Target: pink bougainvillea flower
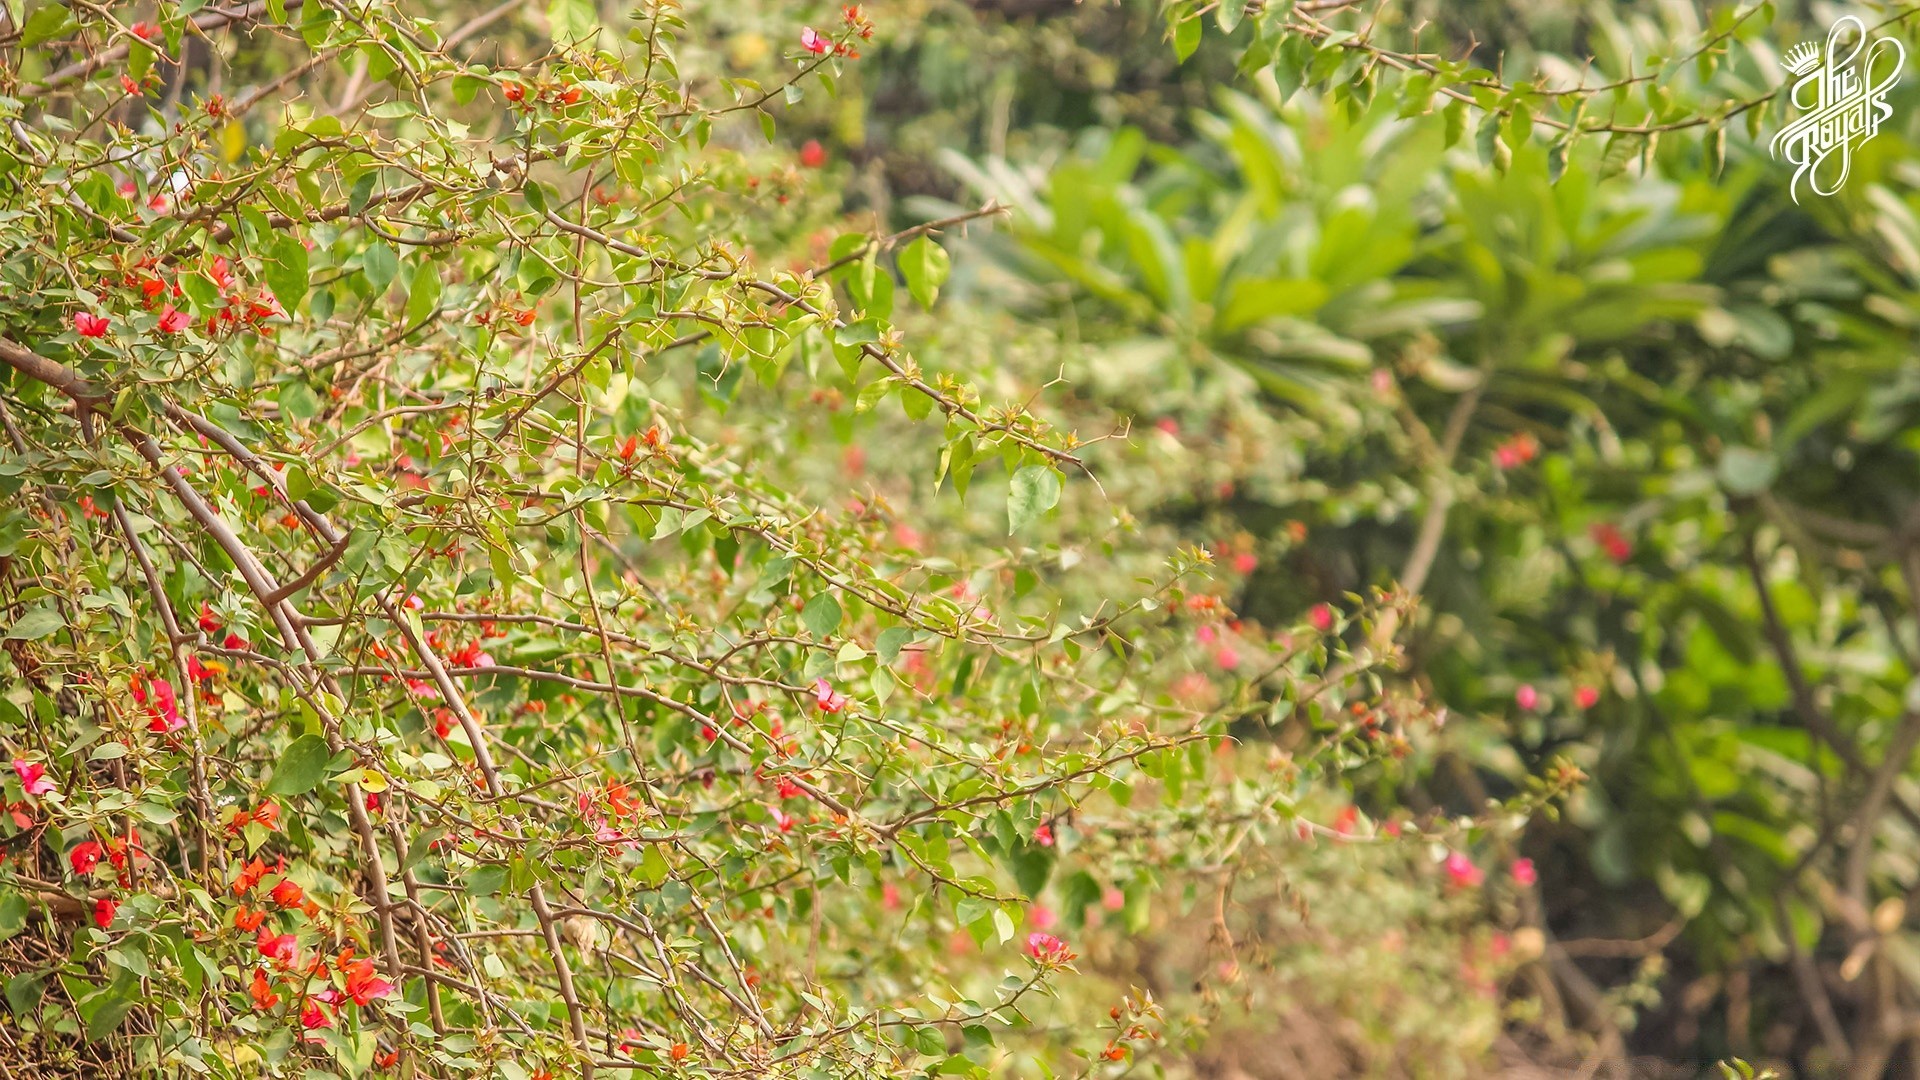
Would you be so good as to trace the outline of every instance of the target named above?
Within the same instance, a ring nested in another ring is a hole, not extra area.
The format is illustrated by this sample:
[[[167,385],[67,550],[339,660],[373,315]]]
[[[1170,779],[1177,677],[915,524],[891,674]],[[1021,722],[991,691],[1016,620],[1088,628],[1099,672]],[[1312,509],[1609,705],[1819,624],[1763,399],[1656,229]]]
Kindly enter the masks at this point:
[[[1064,964],[1074,959],[1075,955],[1062,940],[1049,933],[1035,932],[1027,936],[1025,950],[1029,956],[1045,964]]]
[[[191,323],[191,318],[187,313],[176,308],[172,304],[168,304],[163,307],[158,325],[159,330],[168,333],[179,333],[185,331]]]
[[[74,314],[73,321],[75,329],[81,336],[89,338],[101,338],[107,334],[110,324],[108,317],[82,311]]]
[[[1479,886],[1484,878],[1482,870],[1463,853],[1453,852],[1448,855],[1444,867],[1450,882],[1456,888],[1471,888]]]
[[[297,938],[291,934],[273,935],[268,928],[262,928],[257,935],[256,944],[261,955],[269,959],[291,964],[295,957],[297,949]]]
[[[845,695],[836,691],[825,677],[815,680],[814,689],[818,710],[827,713],[839,713],[845,710],[849,702]]]
[[[1314,606],[1309,612],[1309,621],[1315,630],[1322,633],[1326,633],[1332,629],[1334,622],[1333,611],[1329,605],[1322,603]]]
[[[301,1014],[301,1022],[303,1029],[310,1031],[318,1029],[333,1027],[333,1020],[317,1002],[309,1002]]]
[[[170,682],[163,678],[148,679],[137,674],[132,681],[132,695],[136,703],[145,707],[149,719],[148,730],[155,733],[168,733],[184,727],[186,722],[179,713],[176,693]]]
[[[1597,704],[1600,698],[1599,690],[1590,686],[1581,686],[1575,690],[1575,702],[1578,707],[1583,710],[1592,708]]]
[[[1049,825],[1044,823],[1037,826],[1033,832],[1033,842],[1042,847],[1050,847],[1054,845],[1055,839],[1052,831]]]
[[[832,50],[832,42],[826,37],[817,33],[811,26],[804,26],[801,32],[800,39],[802,47],[809,52],[816,54],[825,54]]]
[[[55,783],[46,773],[45,765],[20,759],[13,759],[12,767],[20,779],[26,793],[33,796],[43,795],[55,791]]]
[[[1515,691],[1514,699],[1517,706],[1523,710],[1531,711],[1538,705],[1539,697],[1537,690],[1530,684],[1521,684]]]
[[[1515,859],[1510,869],[1514,883],[1523,888],[1532,887],[1537,881],[1537,874],[1533,861],[1527,858]]]
[[[98,841],[88,840],[78,845],[69,852],[69,861],[75,874],[82,876],[89,874],[100,861],[104,854],[104,847]]]

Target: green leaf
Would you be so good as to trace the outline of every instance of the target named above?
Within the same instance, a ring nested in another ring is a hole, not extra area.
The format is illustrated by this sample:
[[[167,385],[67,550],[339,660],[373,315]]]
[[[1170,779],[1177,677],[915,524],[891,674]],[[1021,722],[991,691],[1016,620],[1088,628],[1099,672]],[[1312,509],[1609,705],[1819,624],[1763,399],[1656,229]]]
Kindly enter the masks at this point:
[[[289,231],[276,234],[268,257],[263,264],[263,276],[284,309],[290,314],[297,310],[308,289],[310,277],[308,252],[303,242],[295,233]]]
[[[65,623],[63,616],[50,605],[41,605],[26,611],[9,629],[1,640],[37,640],[48,636],[63,627]]]
[[[1722,455],[1717,466],[1717,474],[1722,484],[1730,494],[1746,496],[1758,494],[1771,486],[1778,473],[1779,462],[1771,452],[1740,446],[1728,448]]]
[[[839,627],[843,614],[841,606],[832,594],[823,592],[814,596],[806,605],[802,612],[802,622],[816,638],[824,639],[832,635]]]
[[[65,5],[57,3],[45,3],[28,18],[22,30],[21,45],[32,47],[65,35],[73,30],[78,29],[78,25]]]
[[[1192,56],[1199,46],[1202,35],[1202,24],[1199,18],[1181,18],[1172,28],[1174,49],[1177,60],[1182,63]]]
[[[367,282],[376,297],[384,293],[398,273],[398,258],[393,249],[385,243],[376,241],[368,246],[362,256],[362,269]]]
[[[421,324],[430,317],[437,308],[442,290],[440,274],[437,264],[428,261],[416,270],[412,283],[406,311],[406,322],[409,326]]]
[[[1043,465],[1029,465],[1017,471],[1011,479],[1008,505],[1009,536],[1017,532],[1057,505],[1062,491],[1062,478],[1053,468]]]
[[[300,737],[291,744],[280,759],[267,786],[269,793],[284,795],[299,795],[311,790],[321,781],[331,754],[326,741],[317,735],[308,734]]]
[[[8,1005],[15,1016],[23,1018],[36,1009],[43,994],[46,972],[30,972],[18,975],[7,982],[5,993]]]
[[[555,44],[564,44],[583,40],[599,29],[599,21],[594,5],[588,0],[553,0],[546,9],[551,37]]]
[[[905,627],[893,627],[882,632],[877,639],[875,648],[878,655],[883,663],[890,664],[896,660],[903,647],[912,641],[914,634],[912,629]]]
[[[10,938],[25,928],[29,909],[28,903],[24,896],[12,889],[0,894],[0,942]]]
[[[950,258],[942,247],[925,236],[921,236],[908,245],[900,254],[898,262],[912,296],[923,308],[931,308],[941,285],[949,278]]]

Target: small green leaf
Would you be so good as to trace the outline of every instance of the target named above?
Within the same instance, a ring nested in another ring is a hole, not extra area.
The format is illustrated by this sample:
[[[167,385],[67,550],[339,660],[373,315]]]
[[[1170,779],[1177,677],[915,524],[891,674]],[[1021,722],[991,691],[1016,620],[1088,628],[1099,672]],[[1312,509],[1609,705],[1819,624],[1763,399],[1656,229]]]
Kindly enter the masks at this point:
[[[9,890],[0,895],[0,942],[19,933],[26,925],[29,906],[25,897],[16,891]]]
[[[264,261],[263,276],[284,309],[290,314],[297,310],[309,287],[309,256],[305,245],[295,233],[289,231],[276,234],[268,258]]]
[[[802,620],[807,629],[817,638],[825,639],[835,632],[839,626],[843,616],[842,607],[831,593],[821,593],[814,596],[806,605],[802,612]]]
[[[912,641],[914,634],[912,629],[905,627],[893,627],[882,632],[876,642],[876,652],[883,663],[890,664],[896,660],[903,647]]]
[[[908,245],[899,256],[898,262],[912,296],[923,308],[931,308],[942,284],[947,280],[950,269],[950,258],[945,250],[926,236],[921,236]]]
[[[1199,18],[1183,18],[1173,25],[1173,42],[1175,54],[1178,61],[1183,63],[1194,54],[1200,43],[1202,35],[1202,24]]]
[[[72,17],[67,7],[57,3],[47,3],[39,7],[32,16],[28,17],[22,31],[21,44],[26,47],[32,47],[66,34],[78,28],[78,24]]]
[[[1722,484],[1731,494],[1745,496],[1759,494],[1771,486],[1778,473],[1778,461],[1771,452],[1736,445],[1725,451],[1718,462],[1717,473]]]
[[[427,262],[416,270],[412,283],[406,311],[406,321],[409,326],[418,325],[426,321],[437,308],[442,290],[442,286],[438,265],[432,262]]]
[[[1012,476],[1008,502],[1009,536],[1017,532],[1057,505],[1062,491],[1062,479],[1056,471],[1046,465],[1030,465],[1019,470]]]
[[[331,754],[325,740],[316,735],[308,734],[298,738],[290,745],[279,761],[267,786],[269,793],[284,795],[299,795],[311,790],[321,781]]]
[[[398,272],[398,258],[393,249],[384,243],[376,241],[368,246],[362,257],[362,269],[367,282],[376,297],[384,293]]]
[[[51,606],[43,605],[28,610],[13,624],[1,640],[37,640],[48,636],[66,625],[63,616]]]

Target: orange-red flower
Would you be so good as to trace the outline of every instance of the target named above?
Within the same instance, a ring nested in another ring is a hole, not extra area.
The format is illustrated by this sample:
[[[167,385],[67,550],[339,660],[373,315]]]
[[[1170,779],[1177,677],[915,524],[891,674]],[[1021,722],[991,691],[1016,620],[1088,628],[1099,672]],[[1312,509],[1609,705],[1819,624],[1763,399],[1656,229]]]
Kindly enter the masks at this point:
[[[256,1009],[262,1011],[270,1009],[279,1002],[280,998],[272,990],[265,971],[261,969],[255,969],[250,985],[249,992]]]

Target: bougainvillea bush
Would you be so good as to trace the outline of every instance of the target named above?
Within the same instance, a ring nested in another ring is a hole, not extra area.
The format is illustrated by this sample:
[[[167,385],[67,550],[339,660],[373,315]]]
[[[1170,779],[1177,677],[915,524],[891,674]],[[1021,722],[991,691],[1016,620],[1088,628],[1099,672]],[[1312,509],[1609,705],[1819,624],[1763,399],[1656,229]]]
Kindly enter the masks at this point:
[[[770,55],[731,61],[694,11],[652,2],[614,19],[581,0],[493,7],[274,0],[270,3],[0,6],[0,693],[0,967],[7,1005],[0,1055],[12,1075],[777,1076],[1117,1074],[1176,1054],[1268,926],[1307,897],[1277,875],[1276,842],[1325,861],[1365,846],[1403,914],[1474,923],[1479,894],[1525,885],[1467,853],[1575,778],[1567,770],[1476,816],[1360,815],[1332,782],[1360,767],[1390,768],[1441,719],[1419,692],[1379,692],[1404,600],[1390,591],[1328,597],[1294,624],[1243,621],[1223,599],[1251,554],[1168,542],[1102,488],[1102,470],[1153,452],[1117,413],[1080,433],[1058,422],[1054,387],[940,343],[951,239],[996,221],[990,205],[908,225],[842,218],[827,150],[782,135],[787,109],[826,94],[888,28],[860,7],[763,12]],[[1169,911],[1200,913],[1200,935],[1161,943],[1199,971],[1199,1000],[1177,1012],[1099,968]]]

